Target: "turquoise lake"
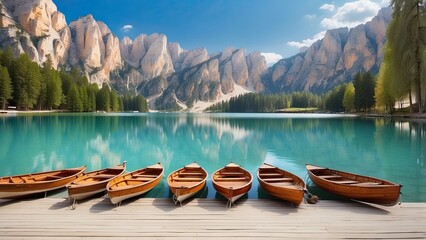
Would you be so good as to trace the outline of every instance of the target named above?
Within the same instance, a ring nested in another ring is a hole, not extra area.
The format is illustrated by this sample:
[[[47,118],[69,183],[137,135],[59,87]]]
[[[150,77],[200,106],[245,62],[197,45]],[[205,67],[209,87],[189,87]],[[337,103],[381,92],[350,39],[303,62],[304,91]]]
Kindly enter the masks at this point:
[[[413,120],[399,120],[384,118],[363,118],[346,115],[316,114],[209,114],[163,113],[94,114],[44,114],[18,115],[4,114],[0,116],[0,175],[4,176],[86,165],[88,171],[109,167],[127,161],[127,170],[132,171],[159,162],[163,163],[166,175],[162,183],[143,197],[158,197],[165,198],[170,196],[166,180],[167,174],[195,160],[211,174],[231,161],[238,163],[256,176],[257,168],[264,162],[270,163],[292,172],[306,180],[305,164],[309,163],[389,180],[403,185],[401,198],[403,202],[426,202],[426,122]],[[269,198],[255,179],[247,198]],[[315,187],[313,183],[307,180],[309,190],[319,195],[323,199],[334,199],[335,197]],[[209,182],[203,192],[199,193],[198,197],[216,198],[216,192],[212,186],[209,175]]]

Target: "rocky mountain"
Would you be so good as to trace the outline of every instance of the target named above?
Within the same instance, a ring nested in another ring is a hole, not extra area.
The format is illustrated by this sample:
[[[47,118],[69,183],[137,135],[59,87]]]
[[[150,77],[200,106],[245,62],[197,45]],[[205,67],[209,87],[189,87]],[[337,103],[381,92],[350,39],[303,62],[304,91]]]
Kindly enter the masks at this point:
[[[391,8],[384,8],[369,22],[351,29],[343,28],[335,29],[327,31],[323,39],[316,42],[305,51],[298,54],[290,58],[280,60],[268,70],[263,79],[266,86],[266,92],[278,92],[309,91],[319,93],[323,93],[344,82],[351,81],[356,73],[360,71],[370,71],[376,74],[383,59],[383,47],[385,39],[386,28],[391,18]]]
[[[0,6],[1,10],[0,33],[0,46],[4,48],[11,46],[16,56],[23,53],[27,53],[32,60],[40,64],[44,62],[50,57],[55,68],[59,66],[78,66],[85,72],[91,81],[100,85],[103,83],[109,83],[110,72],[119,68],[123,65],[120,51],[118,38],[112,34],[110,30],[104,23],[95,21],[93,16],[89,15],[81,18],[67,25],[64,15],[58,11],[56,5],[50,0],[3,0]]]
[[[263,86],[260,75],[267,69],[265,58],[258,52],[254,52],[247,55],[244,49],[227,48],[223,52],[210,56],[205,48],[190,50],[185,50],[177,43],[168,43],[166,35],[154,33],[150,35],[141,34],[133,40],[125,36],[120,43],[120,48],[123,58],[127,64],[126,70],[115,74],[111,79],[116,88],[124,90],[136,90],[148,98],[151,109],[193,109],[198,101],[198,111],[213,103],[248,91],[263,91]]]
[[[263,85],[260,77],[267,68],[265,58],[258,52],[253,52],[247,55],[244,49],[237,49],[229,48],[220,53],[213,56],[207,60],[195,65],[185,68],[170,75],[167,80],[157,81],[164,86],[164,90],[162,94],[159,92],[151,93],[147,91],[153,87],[148,84],[142,87],[144,95],[149,96],[157,94],[155,98],[155,105],[163,109],[188,108],[194,110],[201,110],[212,103],[238,95],[244,92],[253,91],[259,92],[263,90]]]
[[[15,54],[28,53],[32,60],[40,63],[45,61],[49,54],[54,65],[65,62],[71,42],[69,31],[63,14],[57,11],[55,4],[48,0],[31,1],[21,0],[8,1],[2,1],[0,6],[1,10],[0,33],[0,44],[2,48],[11,46]]]
[[[188,50],[184,49],[177,43],[167,41],[167,36],[155,33],[150,35],[142,34],[133,39],[125,37],[120,41],[103,22],[96,21],[92,15],[81,17],[68,25],[64,16],[51,0],[1,0],[0,5],[0,47],[5,48],[11,46],[16,56],[24,52],[28,54],[32,60],[41,64],[51,57],[54,67],[68,69],[75,66],[85,73],[90,81],[101,86],[105,84],[121,92],[141,93],[148,99],[151,109],[166,110],[201,110],[214,103],[245,92],[262,92],[271,93],[295,91],[305,91],[324,92],[345,81],[349,81],[355,73],[361,70],[376,72],[383,57],[382,49],[384,41],[386,26],[390,19],[391,9],[383,10],[370,22],[352,29],[342,28],[328,31],[325,37],[297,55],[290,58],[281,60],[268,69],[265,59],[260,52],[247,53],[244,49],[227,48],[218,53],[210,54],[203,48]]]
[[[81,17],[67,25],[65,17],[51,0],[2,0],[0,4],[1,11],[0,26],[0,46],[4,48],[11,46],[16,57],[23,53],[29,54],[31,59],[41,64],[51,57],[54,68],[62,68],[79,67],[87,76],[91,83],[96,83],[100,86],[106,84],[123,92],[143,93],[150,102],[151,109],[186,109],[198,102],[208,103],[217,102],[224,98],[229,98],[242,92],[253,91],[262,91],[264,87],[261,81],[261,74],[267,69],[264,57],[258,51],[247,55],[244,49],[227,49],[220,53],[210,56],[205,48],[190,50],[185,50],[177,43],[169,43],[165,35],[156,33],[149,35],[141,34],[133,40],[127,37],[119,41],[104,22],[96,21],[92,15]]]

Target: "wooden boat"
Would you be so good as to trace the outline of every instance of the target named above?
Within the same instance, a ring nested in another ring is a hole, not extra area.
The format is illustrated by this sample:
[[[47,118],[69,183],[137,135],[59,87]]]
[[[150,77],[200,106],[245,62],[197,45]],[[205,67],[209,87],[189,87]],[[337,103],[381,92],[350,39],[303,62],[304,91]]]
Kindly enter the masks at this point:
[[[263,189],[273,196],[278,198],[292,203],[297,206],[299,206],[303,200],[306,187],[305,182],[299,177],[289,172],[272,165],[264,163],[258,168],[257,176],[259,183]]]
[[[113,204],[117,204],[126,199],[141,195],[147,192],[155,187],[160,183],[162,179],[164,174],[164,170],[162,164],[159,163],[125,174],[119,176],[113,179],[107,184],[106,188],[110,199]]]
[[[94,195],[101,192],[106,191],[106,186],[109,181],[116,177],[125,173],[125,167],[126,163],[124,163],[111,168],[107,168],[86,173],[73,181],[66,186],[70,197],[75,200],[80,200]]]
[[[173,193],[173,200],[175,203],[180,203],[196,194],[199,191],[206,185],[206,181],[208,174],[201,166],[194,162],[183,167],[173,172],[168,176],[167,180],[170,191]]]
[[[223,196],[228,199],[228,207],[231,207],[234,202],[240,198],[251,189],[253,178],[252,174],[246,170],[242,168],[237,164],[232,162],[213,173],[212,177],[212,181],[213,185],[217,192]]]
[[[0,198],[15,198],[49,191],[61,188],[70,182],[74,180],[83,174],[86,168],[85,166],[81,166],[83,167],[51,171],[19,175],[0,177]]]
[[[399,202],[400,191],[402,186],[388,181],[371,177],[331,169],[312,165],[310,164],[305,164],[310,178],[318,187],[330,192],[350,199],[371,203],[387,206],[392,206]]]

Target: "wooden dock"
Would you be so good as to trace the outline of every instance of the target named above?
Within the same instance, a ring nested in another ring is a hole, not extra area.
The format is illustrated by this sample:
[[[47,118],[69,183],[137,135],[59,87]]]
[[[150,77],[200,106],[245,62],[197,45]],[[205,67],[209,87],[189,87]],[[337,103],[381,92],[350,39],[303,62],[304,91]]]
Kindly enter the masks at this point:
[[[224,201],[213,199],[193,199],[181,207],[175,206],[171,199],[151,199],[143,198],[125,202],[118,208],[110,204],[109,199],[103,198],[95,198],[78,204],[75,210],[69,209],[69,201],[64,198],[46,198],[7,202],[0,199],[0,239],[144,239],[255,239],[262,238],[273,239],[400,239],[426,239],[426,203],[405,203],[392,207],[379,207],[355,202],[329,201],[322,201],[314,205],[303,204],[298,208],[276,200],[258,199],[240,200],[232,209],[227,209]]]

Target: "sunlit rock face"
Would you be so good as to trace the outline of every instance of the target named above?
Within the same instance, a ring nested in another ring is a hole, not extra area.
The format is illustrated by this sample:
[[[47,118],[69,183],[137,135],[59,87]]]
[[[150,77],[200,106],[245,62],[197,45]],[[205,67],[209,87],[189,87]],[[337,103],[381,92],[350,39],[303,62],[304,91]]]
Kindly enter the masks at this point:
[[[126,36],[120,43],[120,47],[123,58],[127,63],[138,71],[140,75],[139,85],[138,89],[148,98],[151,107],[157,107],[161,109],[172,109],[185,107],[189,108],[198,101],[209,102],[219,101],[225,95],[234,93],[234,86],[238,85],[250,91],[261,91],[264,87],[260,77],[267,68],[265,58],[258,52],[254,52],[247,55],[244,49],[227,48],[221,53],[210,56],[205,48],[190,50],[184,50],[179,43],[167,43],[167,38],[163,35],[156,34],[146,35],[142,34],[132,40]],[[127,81],[124,76],[121,81]],[[130,71],[133,77],[134,72]]]
[[[386,28],[390,21],[391,17],[391,8],[384,8],[371,21],[351,29],[343,28],[331,30],[327,31],[323,39],[316,42],[310,46],[307,50],[289,58],[281,60],[270,68],[265,81],[268,87],[266,91],[271,92],[308,91],[323,93],[344,82],[351,81],[354,75],[360,71],[370,71],[376,74],[383,59],[383,47],[385,40]]]
[[[229,99],[230,95],[237,95],[251,91],[255,91],[264,87],[261,81],[261,76],[267,68],[265,58],[258,52],[254,52],[246,55],[244,49],[238,49],[228,48],[221,53],[213,55],[207,60],[190,67],[185,68],[172,74],[168,79],[167,85],[164,90],[156,100],[156,106],[161,109],[180,108],[184,105],[190,110],[199,102],[212,103],[220,101],[223,99]],[[172,53],[172,59],[178,59],[176,56],[179,51],[178,45],[168,46]],[[199,50],[204,57],[204,50]]]
[[[123,38],[120,44],[120,48],[123,52],[122,56],[127,63],[138,69],[142,76],[143,80],[147,80],[161,75],[165,75],[174,72],[173,63],[167,47],[167,39],[166,35],[154,33],[155,34],[147,35],[143,34],[136,37],[133,41],[127,37]]]
[[[110,78],[110,72],[119,68],[122,66],[122,62],[119,41],[117,37],[113,35],[109,28],[102,22],[97,22],[90,13],[89,15],[80,18],[76,21],[71,22],[69,27],[71,31],[72,45],[70,52],[70,63],[73,65],[82,65],[83,69],[88,75],[91,82],[100,85],[104,83],[108,83]]]
[[[3,0],[1,6],[2,15],[0,23],[1,29],[0,39],[1,47],[4,48],[11,46],[16,56],[23,53],[27,53],[32,60],[41,64],[50,57],[54,67],[65,62],[66,62],[69,48],[69,39],[65,37],[67,31],[68,31],[65,17],[62,13],[58,12],[55,4],[50,0]]]

